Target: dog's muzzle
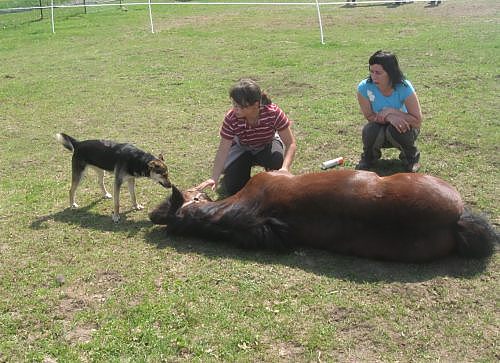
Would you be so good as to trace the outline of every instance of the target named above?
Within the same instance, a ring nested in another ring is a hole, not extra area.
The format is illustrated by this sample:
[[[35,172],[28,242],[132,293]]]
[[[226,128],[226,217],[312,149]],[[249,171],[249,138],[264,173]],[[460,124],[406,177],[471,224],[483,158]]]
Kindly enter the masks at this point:
[[[159,182],[163,187],[167,188],[171,188],[172,186],[171,182],[167,180],[168,181],[159,181]]]

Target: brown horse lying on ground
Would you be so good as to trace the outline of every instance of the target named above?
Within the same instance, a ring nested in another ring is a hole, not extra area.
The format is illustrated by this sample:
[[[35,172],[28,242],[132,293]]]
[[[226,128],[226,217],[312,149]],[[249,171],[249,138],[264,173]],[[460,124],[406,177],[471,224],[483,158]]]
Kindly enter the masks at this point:
[[[149,214],[153,224],[167,224],[167,232],[180,235],[188,235],[228,241],[243,248],[292,248],[298,246],[324,249],[339,253],[371,258],[409,262],[419,262],[428,261],[454,253],[471,258],[482,258],[492,255],[499,241],[499,235],[485,219],[465,209],[460,196],[454,188],[442,180],[428,175],[405,173],[382,177],[372,172],[345,170],[340,170],[295,176],[282,172],[265,172],[255,175],[239,193],[219,201],[212,201],[204,194],[193,188],[183,193],[174,187],[172,195]]]

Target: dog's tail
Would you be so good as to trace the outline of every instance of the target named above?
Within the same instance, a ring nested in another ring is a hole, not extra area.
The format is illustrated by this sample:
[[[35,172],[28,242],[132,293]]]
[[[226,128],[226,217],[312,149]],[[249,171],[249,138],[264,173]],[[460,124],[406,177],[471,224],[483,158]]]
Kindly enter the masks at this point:
[[[74,151],[76,143],[78,143],[78,141],[70,136],[66,134],[62,133],[57,133],[56,135],[56,139],[67,149],[72,152]]]
[[[459,255],[468,258],[485,258],[491,256],[497,249],[500,240],[499,235],[485,217],[470,210],[466,209],[457,223],[457,229],[458,251]]]

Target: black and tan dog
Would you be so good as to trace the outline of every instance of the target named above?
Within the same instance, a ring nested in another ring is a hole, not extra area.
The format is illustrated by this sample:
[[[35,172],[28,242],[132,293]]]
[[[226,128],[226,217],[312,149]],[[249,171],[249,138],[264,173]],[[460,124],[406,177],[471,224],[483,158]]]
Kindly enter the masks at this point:
[[[127,181],[133,207],[138,210],[144,208],[136,202],[135,187],[135,177],[147,177],[159,183],[166,188],[172,187],[168,175],[168,169],[161,155],[157,158],[150,154],[143,151],[128,143],[118,143],[107,140],[91,140],[79,141],[63,133],[58,133],[55,138],[67,149],[73,152],[72,161],[72,180],[69,195],[71,209],[79,207],[75,200],[76,189],[83,177],[85,169],[89,166],[96,170],[98,177],[98,182],[103,194],[104,198],[112,198],[105,188],[104,181],[104,170],[114,172],[114,210],[112,218],[115,223],[119,221],[120,188],[123,182]]]

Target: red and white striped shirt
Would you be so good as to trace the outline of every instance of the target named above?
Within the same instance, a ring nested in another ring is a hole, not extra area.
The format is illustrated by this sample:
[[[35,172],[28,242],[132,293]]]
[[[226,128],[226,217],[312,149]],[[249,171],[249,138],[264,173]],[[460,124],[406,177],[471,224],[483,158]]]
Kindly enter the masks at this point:
[[[276,104],[272,103],[260,107],[258,125],[254,127],[249,126],[244,118],[238,118],[233,109],[229,110],[226,114],[220,132],[220,136],[226,139],[233,140],[235,136],[238,137],[240,144],[252,147],[259,147],[271,143],[276,132],[284,129],[290,126],[291,122],[280,108]]]

